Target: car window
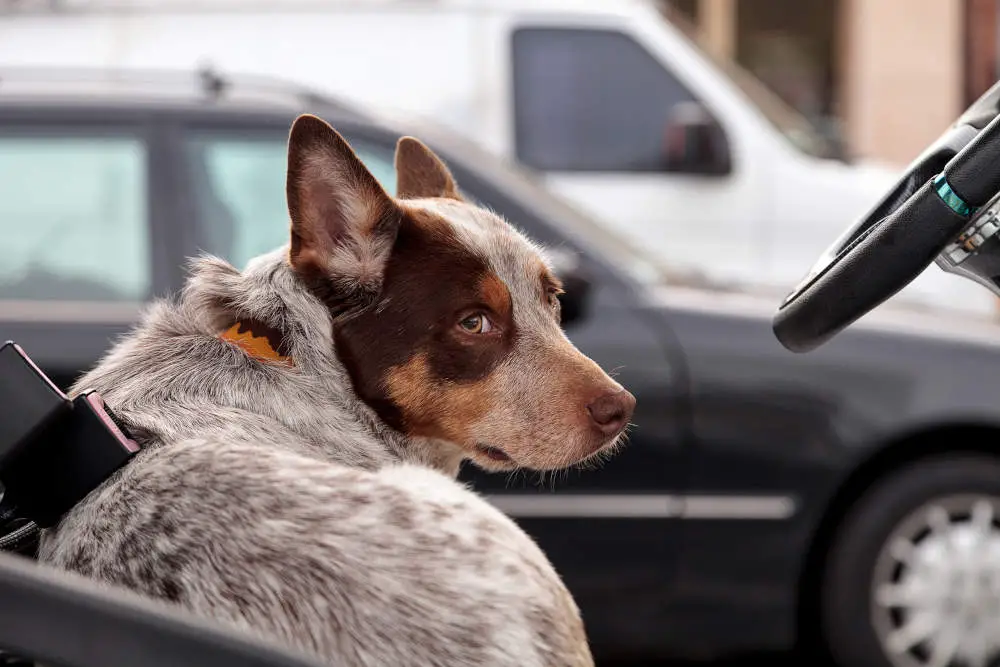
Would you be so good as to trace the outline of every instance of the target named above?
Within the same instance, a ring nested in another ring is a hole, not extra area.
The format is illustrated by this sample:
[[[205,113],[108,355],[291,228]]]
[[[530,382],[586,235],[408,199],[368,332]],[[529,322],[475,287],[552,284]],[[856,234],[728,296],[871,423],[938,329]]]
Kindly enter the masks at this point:
[[[16,136],[0,136],[0,299],[35,300],[142,301],[150,294],[151,268],[148,216],[146,145],[140,138],[113,136],[31,136],[19,131]]]
[[[285,186],[287,163],[287,131],[262,130],[235,132],[227,131],[192,130],[185,140],[197,214],[199,250],[224,258],[239,268],[252,258],[288,243],[288,218]],[[475,153],[476,147],[460,145],[451,149],[456,153],[470,152],[484,172],[469,171],[469,163],[448,161],[465,196],[506,216],[518,227],[536,241],[551,247],[564,247],[567,242],[567,230],[549,226],[548,221],[563,220],[576,233],[583,234],[604,253],[618,257],[633,277],[646,281],[655,279],[656,272],[641,254],[619,250],[616,239],[545,191],[537,189],[529,179],[517,176],[508,166],[485,168],[490,161]],[[394,156],[396,136],[387,136],[380,138],[346,136],[352,147],[390,195],[396,192]],[[445,142],[457,139],[450,135]]]
[[[513,81],[517,157],[523,164],[541,170],[633,172],[663,170],[662,156],[668,116],[676,103],[696,101],[694,96],[642,46],[623,33],[600,29],[520,28],[512,34]]]
[[[288,242],[288,214],[285,187],[287,163],[287,132],[232,136],[203,132],[188,137],[186,146],[192,170],[196,204],[201,227],[198,242],[200,250],[217,255],[240,267],[253,257],[272,250]],[[350,141],[354,150],[389,193],[395,194],[395,173],[392,152],[357,141]]]

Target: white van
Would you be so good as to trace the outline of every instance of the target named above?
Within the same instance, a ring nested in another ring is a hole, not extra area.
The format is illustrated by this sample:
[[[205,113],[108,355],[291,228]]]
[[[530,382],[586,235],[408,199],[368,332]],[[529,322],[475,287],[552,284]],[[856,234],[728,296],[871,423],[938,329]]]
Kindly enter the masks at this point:
[[[531,169],[553,189],[675,270],[694,269],[714,278],[790,288],[831,240],[878,199],[900,172],[897,168],[838,159],[830,144],[744,72],[712,62],[662,16],[651,0],[20,0],[0,18],[0,64],[188,68],[209,64],[218,70],[279,76],[378,108],[426,116]],[[934,268],[906,289],[907,295],[926,302],[990,311],[995,300],[984,290]]]

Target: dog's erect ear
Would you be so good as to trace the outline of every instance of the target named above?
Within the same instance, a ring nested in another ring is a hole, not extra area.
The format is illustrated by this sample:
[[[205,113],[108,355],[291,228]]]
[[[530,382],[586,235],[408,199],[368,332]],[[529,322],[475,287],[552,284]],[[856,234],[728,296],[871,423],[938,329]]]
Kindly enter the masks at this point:
[[[440,197],[462,200],[453,176],[445,163],[423,143],[412,137],[405,136],[398,140],[395,157],[395,167],[397,174],[397,196],[402,199],[410,199]]]
[[[300,115],[293,124],[289,135],[286,193],[291,222],[290,260],[294,269],[302,275],[314,278],[324,276],[345,288],[360,287],[367,290],[377,290],[399,225],[401,211],[339,133],[317,116]]]

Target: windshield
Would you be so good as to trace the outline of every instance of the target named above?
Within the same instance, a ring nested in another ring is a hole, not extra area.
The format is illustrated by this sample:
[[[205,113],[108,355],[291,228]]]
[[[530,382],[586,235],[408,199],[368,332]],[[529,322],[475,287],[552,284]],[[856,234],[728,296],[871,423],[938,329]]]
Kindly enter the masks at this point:
[[[782,136],[802,152],[820,158],[845,160],[841,147],[835,142],[821,133],[806,117],[800,114],[782,100],[753,75],[732,62],[713,61],[746,96],[753,105]]]
[[[672,16],[668,19],[665,15],[662,20],[675,30],[703,57],[711,63],[734,84],[745,97],[747,102],[752,106],[788,141],[799,150],[809,155],[820,158],[846,160],[841,144],[825,135],[803,115],[786,103],[760,80],[733,60],[717,57],[698,43],[696,27],[681,16]]]

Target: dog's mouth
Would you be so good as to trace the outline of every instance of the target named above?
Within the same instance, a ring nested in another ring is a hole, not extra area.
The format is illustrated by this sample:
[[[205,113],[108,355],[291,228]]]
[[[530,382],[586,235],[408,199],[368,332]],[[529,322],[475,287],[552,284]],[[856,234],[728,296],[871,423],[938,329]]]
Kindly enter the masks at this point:
[[[494,461],[502,463],[508,463],[512,461],[511,457],[502,450],[496,447],[491,446],[479,443],[476,447],[478,451]]]

